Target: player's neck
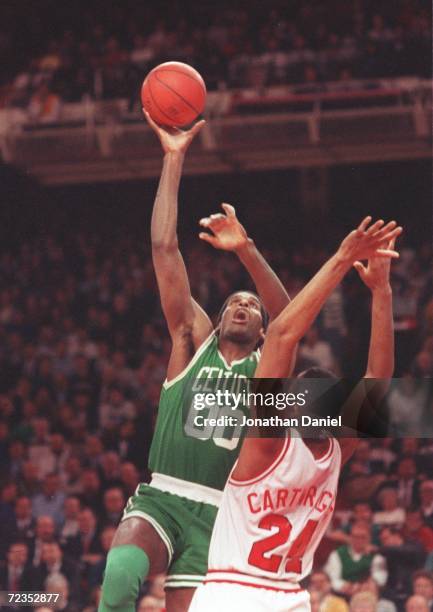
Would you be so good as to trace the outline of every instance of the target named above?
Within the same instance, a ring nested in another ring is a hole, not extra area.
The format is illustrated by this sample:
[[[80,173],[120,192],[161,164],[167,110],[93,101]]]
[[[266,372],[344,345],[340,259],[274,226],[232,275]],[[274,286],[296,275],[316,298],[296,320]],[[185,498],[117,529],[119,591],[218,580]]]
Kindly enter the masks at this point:
[[[229,365],[233,362],[244,358],[250,354],[255,348],[255,343],[250,343],[242,344],[234,342],[228,339],[223,339],[219,338],[218,347],[220,352],[223,356],[225,360]]]

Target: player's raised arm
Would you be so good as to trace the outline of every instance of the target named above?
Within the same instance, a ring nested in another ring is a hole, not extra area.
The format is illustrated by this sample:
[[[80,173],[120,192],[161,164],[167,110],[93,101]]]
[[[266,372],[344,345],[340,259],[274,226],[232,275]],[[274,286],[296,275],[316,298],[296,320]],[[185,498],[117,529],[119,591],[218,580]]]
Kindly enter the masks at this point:
[[[202,240],[206,241],[216,248],[236,253],[250,275],[256,287],[258,293],[271,320],[277,317],[289,302],[289,297],[282,283],[258,250],[253,241],[237,218],[234,206],[223,202],[222,207],[226,214],[214,214],[200,221],[201,226],[210,230],[212,234],[202,232],[198,235]]]
[[[186,366],[194,351],[209,334],[212,328],[211,322],[205,313],[192,299],[189,282],[184,261],[178,247],[177,226],[178,204],[178,192],[185,153],[194,137],[205,122],[201,121],[188,131],[160,127],[145,113],[146,119],[159,138],[164,152],[163,168],[154,205],[151,224],[152,255],[162,306],[172,340],[175,354],[169,365],[169,378],[175,376]]]
[[[370,383],[364,380],[353,391],[342,411],[343,422],[355,432],[360,425],[359,416],[368,421],[371,415],[375,416],[375,408],[387,392],[394,369],[394,331],[392,305],[392,291],[390,283],[390,259],[374,255],[368,259],[367,267],[359,261],[355,261],[354,266],[364,283],[370,290],[372,295],[371,310],[371,331],[367,369],[364,378],[379,379]],[[349,437],[339,439],[344,463],[350,458],[356,447],[359,438]],[[395,237],[390,240],[388,248],[393,250],[395,245]]]
[[[364,283],[370,290],[372,295],[371,312],[371,333],[367,369],[364,378],[390,379],[394,371],[394,332],[392,302],[392,291],[390,281],[390,259],[374,256],[368,260],[368,265],[364,266],[360,261],[356,261],[354,265]],[[394,249],[395,238],[389,244],[389,249]]]
[[[402,229],[393,221],[385,225],[383,221],[379,221],[371,225],[371,217],[366,217],[355,231],[354,230],[344,239],[336,253],[332,256],[294,299],[269,326],[263,350],[262,358],[256,372],[256,378],[278,378],[290,375],[290,365],[296,344],[305,334],[319,313],[325,301],[358,259],[368,259],[373,256],[388,259],[399,255],[392,249],[384,249],[383,244],[387,245],[390,241],[401,233]]]

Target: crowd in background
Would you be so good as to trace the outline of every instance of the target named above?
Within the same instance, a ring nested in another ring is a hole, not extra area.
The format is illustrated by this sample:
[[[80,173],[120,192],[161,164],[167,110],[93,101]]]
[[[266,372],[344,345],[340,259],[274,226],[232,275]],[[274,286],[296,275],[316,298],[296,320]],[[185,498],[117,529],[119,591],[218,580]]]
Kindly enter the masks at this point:
[[[0,104],[25,108],[36,121],[40,115],[57,118],[62,101],[81,101],[85,96],[98,99],[124,98],[138,100],[137,93],[145,74],[159,62],[175,60],[192,64],[204,75],[209,90],[243,87],[265,87],[269,85],[305,83],[313,88],[322,82],[402,76],[430,77],[431,34],[430,5],[424,0],[400,0],[391,3],[360,0],[349,3],[340,0],[324,3],[315,0],[287,3],[275,0],[269,3],[247,2],[192,3],[188,1],[177,6],[170,3],[124,5],[110,1],[89,3],[76,2],[72,7],[58,9],[51,0],[46,0],[25,15],[4,6],[0,30],[0,51],[9,59],[0,72]]]
[[[168,334],[161,312],[148,247],[130,226],[120,232],[104,233],[95,212],[94,229],[72,228],[61,235],[54,221],[39,232],[30,230],[16,240],[5,232],[0,261],[0,591],[44,590],[63,593],[57,609],[73,612],[96,610],[107,552],[126,501],[140,481],[148,481],[147,458],[170,347]],[[0,50],[5,58],[0,75],[0,105],[15,105],[28,110],[32,118],[58,116],[62,102],[123,97],[136,99],[145,72],[161,61],[177,59],[192,64],[205,75],[209,89],[304,83],[407,75],[429,77],[431,45],[430,7],[424,0],[300,2],[243,2],[161,3],[76,2],[59,4],[46,0],[28,7],[25,15],[5,4],[0,9]],[[429,380],[433,374],[433,280],[430,244],[414,243],[414,234],[399,241],[400,259],[392,267],[396,340],[396,375],[402,378],[387,397],[389,437],[362,441],[343,474],[334,522],[318,551],[309,586],[313,612],[396,612],[425,612],[433,608],[433,491],[432,396]],[[328,300],[314,328],[309,331],[300,348],[297,369],[316,364],[346,376],[362,376],[365,370],[370,324],[369,295],[354,271]],[[230,291],[251,286],[237,258],[188,241],[182,243],[194,296],[214,319]],[[291,295],[295,295],[331,252],[320,240],[285,247],[276,239],[272,250],[265,253]],[[144,585],[139,611],[164,610],[163,575]],[[414,425],[414,437],[392,438],[402,423]],[[21,212],[12,206],[4,226],[13,228]],[[425,439],[415,438],[416,424],[424,423]],[[334,235],[334,228],[321,227],[321,237]]]
[[[105,557],[124,506],[139,481],[148,479],[147,456],[170,344],[161,312],[148,247],[131,236],[106,237],[90,232],[71,234],[66,241],[49,233],[3,251],[0,257],[0,462],[2,469],[0,496],[0,590],[22,589],[24,585],[38,591],[52,581],[69,602],[65,610],[93,610],[102,579]],[[433,540],[433,445],[427,440],[386,438],[362,442],[345,471],[333,528],[319,550],[311,586],[314,601],[332,597],[331,589],[347,600],[356,600],[384,598],[400,605],[413,591],[417,597],[429,592],[432,600]],[[392,274],[397,335],[397,369],[407,383],[397,388],[396,412],[402,420],[401,405],[412,402],[431,412],[431,396],[417,397],[416,378],[433,376],[433,287],[428,244],[415,249],[402,243],[400,260],[394,265]],[[362,375],[365,368],[365,335],[368,341],[369,317],[368,294],[354,275],[331,296],[313,330],[309,332],[300,350],[298,368],[312,363],[346,374]],[[205,245],[184,244],[193,293],[214,318],[226,296],[237,288],[250,286],[245,273],[235,256],[218,253]],[[292,254],[274,249],[269,258],[293,297],[329,253],[306,246]],[[146,585],[148,604],[162,610],[161,577],[156,585]],[[382,610],[395,610],[390,604]]]

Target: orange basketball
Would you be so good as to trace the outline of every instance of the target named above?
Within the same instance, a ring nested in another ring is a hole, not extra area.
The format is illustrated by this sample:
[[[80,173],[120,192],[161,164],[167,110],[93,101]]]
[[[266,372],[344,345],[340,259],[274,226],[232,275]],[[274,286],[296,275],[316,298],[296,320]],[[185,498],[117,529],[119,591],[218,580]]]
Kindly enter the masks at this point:
[[[185,63],[177,62],[167,62],[157,66],[148,74],[143,83],[141,91],[142,105],[156,123],[173,127],[178,127],[190,124],[203,112],[206,99],[206,88],[203,78],[195,69]]]

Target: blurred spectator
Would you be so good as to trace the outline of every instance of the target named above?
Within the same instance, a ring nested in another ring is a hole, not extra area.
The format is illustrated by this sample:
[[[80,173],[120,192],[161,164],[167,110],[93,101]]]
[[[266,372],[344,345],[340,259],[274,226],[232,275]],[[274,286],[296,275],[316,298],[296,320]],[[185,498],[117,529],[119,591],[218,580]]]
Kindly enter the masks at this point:
[[[418,476],[416,463],[413,457],[404,457],[397,463],[397,472],[394,478],[390,479],[388,483],[396,486],[399,505],[404,508],[407,508],[417,502],[419,498],[419,488],[420,482]]]
[[[106,403],[100,406],[99,421],[103,429],[110,431],[112,431],[119,427],[120,424],[127,419],[132,419],[135,415],[135,408],[132,402],[125,399],[122,389],[116,386],[112,386],[110,390],[108,399]]]
[[[17,541],[10,545],[7,554],[6,566],[0,568],[0,589],[5,591],[16,592],[35,589],[35,579],[28,558],[28,549],[27,544]]]
[[[79,497],[82,505],[90,507],[94,512],[99,512],[101,508],[101,482],[97,470],[89,468],[82,471],[81,480],[82,491]]]
[[[427,553],[433,551],[433,529],[425,524],[421,512],[418,507],[412,507],[407,510],[406,517],[402,532],[402,535],[405,540],[409,542],[414,542],[422,546]]]
[[[89,508],[83,508],[78,516],[79,528],[77,535],[68,537],[65,542],[64,547],[65,552],[72,558],[77,560],[81,559],[83,562],[93,564],[101,559],[102,549],[97,530],[95,513]]]
[[[417,595],[413,595],[407,599],[405,606],[405,612],[430,612],[427,602],[424,597]]]
[[[32,498],[39,492],[40,488],[40,484],[38,474],[39,470],[37,464],[31,461],[27,461],[23,463],[21,475],[18,481],[20,493],[23,495],[28,496]]]
[[[133,495],[140,481],[140,478],[138,470],[132,462],[125,462],[121,464],[120,473],[120,477],[124,494],[128,498]]]
[[[94,468],[98,468],[100,463],[100,459],[104,449],[102,442],[99,436],[95,435],[89,434],[86,438],[84,453],[86,458],[86,463],[89,467]]]
[[[104,487],[112,487],[121,486],[120,473],[120,458],[117,452],[111,451],[107,451],[102,455],[101,460],[101,473],[103,481]]]
[[[64,518],[63,509],[65,498],[65,494],[61,489],[60,477],[54,473],[50,473],[44,479],[42,487],[42,492],[34,496],[32,501],[34,518],[42,516],[51,516],[58,527],[63,523]]]
[[[117,526],[123,513],[123,510],[125,506],[125,498],[122,489],[117,487],[113,487],[106,490],[104,494],[103,506],[102,523],[105,526]]]
[[[38,567],[41,561],[42,549],[44,543],[53,543],[55,536],[55,525],[51,516],[39,516],[36,521],[35,535],[31,549],[31,562],[34,567]]]
[[[419,570],[412,575],[412,584],[413,594],[424,597],[427,603],[429,611],[431,610],[433,605],[433,574],[430,572]]]
[[[423,429],[424,424],[423,420],[425,408],[428,396],[426,386],[410,372],[404,372],[402,378],[397,381],[393,385],[388,397],[388,404],[390,412],[389,418],[391,427],[391,431],[403,431],[407,433],[413,432],[414,435],[418,435]]]
[[[14,539],[29,543],[35,535],[35,529],[36,523],[32,513],[32,503],[30,498],[26,496],[21,496],[16,499],[14,512],[15,518]]]
[[[373,522],[378,525],[392,525],[398,527],[398,528],[402,526],[405,520],[405,510],[398,506],[398,499],[397,490],[394,488],[387,487],[381,489],[377,496],[378,502],[380,509],[379,511],[374,513]]]
[[[370,533],[368,526],[361,523],[356,523],[351,527],[349,544],[340,547],[331,553],[325,565],[324,570],[330,578],[332,587],[334,591],[343,593],[349,595],[354,592],[358,583],[364,581],[367,577],[371,576],[380,587],[384,586],[387,580],[387,573],[385,560],[381,555],[371,552]]]
[[[42,83],[33,94],[30,100],[28,111],[30,119],[34,122],[46,124],[58,121],[60,117],[61,105],[60,97],[50,89],[48,83]]]
[[[65,519],[59,534],[60,540],[62,544],[69,538],[77,536],[79,529],[79,521],[78,519],[81,508],[80,500],[75,496],[69,496],[65,499],[64,506],[64,517]]]
[[[308,589],[310,593],[315,593],[317,596],[318,609],[322,612],[348,612],[349,608],[345,600],[342,598],[332,594],[331,582],[326,572],[322,571],[316,571],[311,574],[308,584]]]
[[[413,571],[422,566],[425,558],[425,554],[422,547],[414,541],[405,541],[399,531],[392,527],[385,527],[381,530],[380,537],[380,552],[385,557],[388,569],[388,574],[389,578],[386,587],[386,593],[392,594],[393,599],[399,600],[410,592],[410,576]]]
[[[393,602],[380,596],[380,591],[375,581],[370,577],[369,579],[359,585],[359,593],[371,593],[375,597],[376,601],[376,612],[397,612],[397,608]]]
[[[58,610],[68,612],[79,612],[79,607],[74,601],[74,597],[78,596],[78,592],[73,590],[74,587],[68,581],[64,574],[56,572],[48,575],[45,581],[44,588],[45,592],[54,592],[60,595],[57,601],[54,605],[54,610]]]
[[[102,557],[91,566],[89,572],[89,585],[91,588],[102,584],[104,569],[105,571],[106,558],[110,549],[116,530],[114,526],[107,526],[100,532],[100,538]]]
[[[35,576],[36,590],[42,591],[46,588],[47,580],[55,575],[61,574],[67,579],[72,592],[77,599],[78,595],[78,577],[77,570],[78,566],[64,556],[61,548],[57,542],[51,542],[42,544],[41,557],[41,561],[38,567],[35,571]]]
[[[48,419],[44,417],[38,417],[32,420],[33,435],[33,439],[28,452],[29,459],[38,469],[38,477],[42,479],[53,470],[52,458],[52,454],[49,447],[50,427]]]
[[[350,612],[377,612],[377,599],[375,595],[370,592],[361,591],[351,596],[349,606]]]
[[[428,480],[421,483],[419,488],[420,494],[420,499],[421,511],[425,521],[427,525],[433,528],[433,480]]]
[[[66,461],[62,475],[63,484],[65,492],[70,495],[76,495],[82,493],[82,484],[81,482],[82,466],[81,460],[76,456],[69,456]]]

